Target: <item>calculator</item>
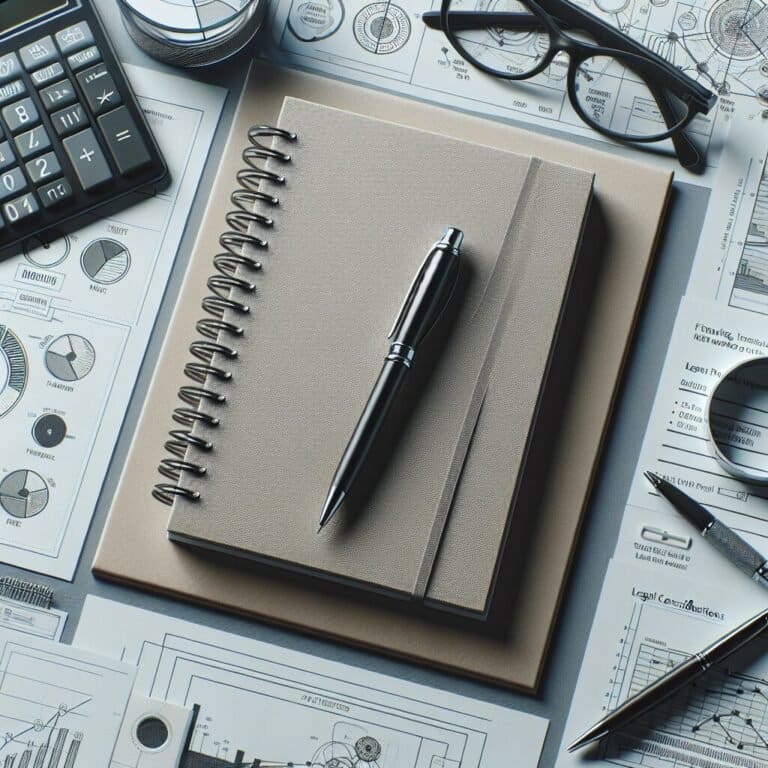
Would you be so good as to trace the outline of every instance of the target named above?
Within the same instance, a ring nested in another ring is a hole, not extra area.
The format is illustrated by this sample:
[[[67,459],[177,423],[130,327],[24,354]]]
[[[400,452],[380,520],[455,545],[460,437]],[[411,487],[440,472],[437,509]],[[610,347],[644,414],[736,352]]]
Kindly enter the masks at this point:
[[[18,252],[20,243],[33,235],[46,239],[45,230],[73,229],[97,215],[106,217],[137,201],[168,181],[168,170],[96,11],[89,0],[0,0],[0,257]]]

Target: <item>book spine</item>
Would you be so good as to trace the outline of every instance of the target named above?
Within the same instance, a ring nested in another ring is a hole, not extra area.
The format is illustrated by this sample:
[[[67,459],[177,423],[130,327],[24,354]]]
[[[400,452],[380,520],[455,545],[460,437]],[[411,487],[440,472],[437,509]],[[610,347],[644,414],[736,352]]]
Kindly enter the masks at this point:
[[[274,138],[275,142],[296,142],[297,135],[278,127],[253,126],[248,133],[249,142],[242,155],[245,166],[236,174],[237,186],[230,198],[234,208],[226,214],[227,230],[218,238],[222,251],[213,258],[214,273],[206,281],[210,292],[201,303],[207,316],[197,321],[196,330],[200,338],[190,345],[191,360],[184,366],[184,376],[194,383],[181,386],[177,394],[183,404],[174,410],[172,418],[180,427],[171,430],[164,446],[169,455],[159,464],[158,473],[171,482],[158,482],[151,491],[154,498],[170,507],[178,497],[194,502],[200,499],[200,493],[183,485],[183,475],[205,475],[207,468],[196,456],[213,450],[213,443],[194,432],[196,423],[216,428],[220,418],[208,408],[225,402],[226,396],[219,391],[219,385],[231,380],[231,373],[221,364],[238,356],[235,341],[244,331],[235,321],[237,316],[247,314],[250,308],[240,300],[242,294],[254,293],[256,285],[246,277],[261,271],[261,264],[252,254],[268,247],[268,241],[255,232],[273,227],[273,219],[262,211],[278,206],[280,200],[263,188],[268,185],[283,185],[286,177],[261,166],[264,161],[287,165],[292,157],[279,149],[262,145],[262,139]]]

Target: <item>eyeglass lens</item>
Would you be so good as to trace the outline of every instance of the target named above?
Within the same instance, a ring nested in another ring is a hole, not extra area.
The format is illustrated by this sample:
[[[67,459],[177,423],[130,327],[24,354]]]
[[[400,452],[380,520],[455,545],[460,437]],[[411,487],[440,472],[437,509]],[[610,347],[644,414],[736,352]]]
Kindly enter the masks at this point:
[[[645,141],[665,138],[688,120],[689,107],[666,88],[633,71],[631,59],[604,55],[594,55],[577,64],[571,94],[574,107],[584,121],[602,132],[624,139]],[[544,24],[525,0],[451,0],[448,15],[449,30],[460,48],[459,52],[473,65],[483,67],[502,77],[525,78],[538,70],[550,52],[551,38]],[[452,15],[451,11],[531,14],[530,20],[520,17],[514,30],[501,25],[467,29],[460,16]],[[563,89],[562,60],[560,55],[535,80],[536,84]]]

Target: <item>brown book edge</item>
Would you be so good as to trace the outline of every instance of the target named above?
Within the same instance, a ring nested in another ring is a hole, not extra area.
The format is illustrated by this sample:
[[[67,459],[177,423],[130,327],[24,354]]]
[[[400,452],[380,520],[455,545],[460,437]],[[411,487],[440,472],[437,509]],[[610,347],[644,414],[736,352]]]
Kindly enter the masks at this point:
[[[596,329],[592,344],[580,362],[588,392],[602,379],[600,419],[580,409],[569,411],[568,435],[591,435],[589,467],[579,469],[556,460],[562,474],[557,491],[541,502],[551,513],[534,535],[532,562],[541,564],[516,616],[526,628],[517,644],[507,638],[482,637],[473,626],[471,632],[424,621],[389,608],[371,606],[279,579],[275,574],[231,573],[219,562],[201,560],[164,540],[167,508],[153,502],[148,493],[157,476],[147,463],[162,455],[162,444],[141,451],[134,445],[94,565],[95,574],[297,629],[307,631],[503,685],[533,691],[539,683],[576,540],[627,351],[628,341],[635,323],[670,188],[671,174],[503,125],[298,72],[272,70],[267,64],[257,63],[252,88],[259,90],[258,105],[242,105],[222,164],[224,174],[239,166],[243,121],[268,122],[276,120],[283,95],[289,94],[433,130],[437,126],[446,133],[577,165],[597,172],[596,194],[614,228],[611,253],[633,259],[614,270],[611,285],[624,291],[604,287],[589,324]],[[195,252],[213,253],[211,243],[223,228],[224,208],[207,212]],[[185,306],[197,306],[205,288],[185,281]],[[167,562],[156,562],[142,545],[142,539],[156,544],[161,536]],[[131,541],[120,530],[119,505],[130,519]],[[215,192],[226,190],[225,204],[235,175],[217,180]],[[610,328],[609,355],[596,339],[607,324]],[[157,415],[175,407],[175,388],[172,400],[154,403]],[[166,366],[187,359],[182,349],[168,355]],[[184,334],[172,335],[175,345],[187,340]],[[536,578],[553,573],[548,583],[536,583]],[[614,363],[608,376],[604,375],[608,356]],[[153,381],[148,403],[160,385]],[[241,587],[236,595],[223,584]],[[627,177],[635,179],[631,190],[627,189]],[[211,587],[211,579],[219,579],[218,589]],[[142,475],[133,465],[146,465]],[[182,366],[175,375],[177,388]],[[638,242],[645,244],[638,256]],[[578,444],[571,451],[584,451]]]

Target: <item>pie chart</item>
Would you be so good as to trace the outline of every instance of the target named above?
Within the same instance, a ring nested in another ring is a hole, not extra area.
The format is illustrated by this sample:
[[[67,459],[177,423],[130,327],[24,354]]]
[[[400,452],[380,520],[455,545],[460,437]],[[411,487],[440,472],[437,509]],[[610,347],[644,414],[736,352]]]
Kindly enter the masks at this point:
[[[40,475],[30,470],[18,470],[7,475],[0,483],[0,506],[11,516],[17,518],[31,518],[42,512],[48,503],[49,495],[48,486]]]
[[[96,357],[95,350],[92,344],[84,337],[74,334],[67,334],[58,338],[50,344],[45,355],[45,363],[48,370],[54,377],[60,380],[70,382],[82,379],[92,370]]]
[[[108,239],[99,239],[87,246],[81,257],[81,266],[86,275],[94,282],[105,285],[115,283],[124,277],[130,266],[130,254],[124,245],[116,241]]]
[[[0,417],[4,416],[14,407],[21,397],[27,384],[28,370],[26,355],[21,343],[16,335],[4,325],[0,324]]]

